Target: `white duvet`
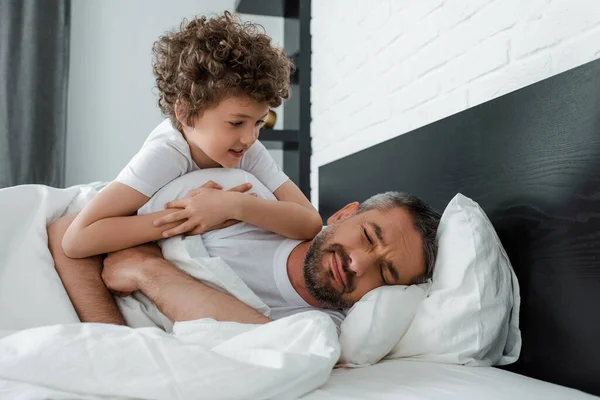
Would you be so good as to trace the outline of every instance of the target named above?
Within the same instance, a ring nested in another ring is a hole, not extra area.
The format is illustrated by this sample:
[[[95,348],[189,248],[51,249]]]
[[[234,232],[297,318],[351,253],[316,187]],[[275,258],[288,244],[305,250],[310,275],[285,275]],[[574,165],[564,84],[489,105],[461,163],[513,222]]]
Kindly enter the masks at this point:
[[[309,392],[326,382],[340,354],[336,328],[328,316],[316,311],[299,314],[264,325],[253,325],[218,322],[208,319],[178,323],[173,326],[142,296],[120,300],[118,304],[130,324],[147,328],[134,328],[100,324],[80,324],[55,269],[47,247],[46,224],[66,213],[77,211],[97,192],[95,186],[80,186],[61,190],[37,185],[28,185],[0,190],[0,356],[0,398],[20,399],[113,398],[168,399],[212,398],[217,399],[252,398],[293,398]],[[201,241],[174,240],[163,243],[163,254],[183,269],[217,288],[231,293],[259,311],[268,314],[269,310],[220,259],[207,259]],[[155,326],[164,327],[169,333]]]

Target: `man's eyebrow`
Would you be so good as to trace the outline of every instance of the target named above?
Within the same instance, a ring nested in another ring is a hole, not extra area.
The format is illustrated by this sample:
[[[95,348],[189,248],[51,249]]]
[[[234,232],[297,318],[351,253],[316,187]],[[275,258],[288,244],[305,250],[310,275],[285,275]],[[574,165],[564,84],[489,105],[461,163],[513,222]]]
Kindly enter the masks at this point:
[[[371,222],[367,222],[371,228],[372,228],[375,233],[375,234],[382,245],[385,245],[385,242],[383,236],[381,227],[375,223]],[[397,281],[399,280],[399,275],[395,267],[391,261],[386,260],[385,263],[387,268],[390,272],[394,280]]]
[[[246,119],[252,119],[252,116],[242,113],[232,113],[231,116],[233,116]],[[268,112],[261,117],[258,119],[264,119],[268,114]]]

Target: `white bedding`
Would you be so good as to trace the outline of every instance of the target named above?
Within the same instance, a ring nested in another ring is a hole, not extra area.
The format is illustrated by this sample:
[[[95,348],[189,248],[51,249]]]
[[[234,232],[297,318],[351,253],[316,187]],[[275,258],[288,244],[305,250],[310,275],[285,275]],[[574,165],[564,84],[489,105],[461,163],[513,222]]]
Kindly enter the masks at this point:
[[[302,400],[327,400],[358,399],[396,400],[462,400],[469,399],[502,400],[590,400],[599,398],[580,391],[556,385],[491,367],[472,367],[395,359],[383,361],[374,366],[360,369],[335,369],[325,385],[303,397]]]
[[[132,328],[103,324],[76,324],[37,328],[23,331],[0,340],[0,399],[34,398],[71,399],[85,393],[89,398],[118,397],[142,399],[233,399],[294,398],[324,384],[339,354],[339,348],[335,326],[328,316],[315,310],[278,320],[269,324],[257,326],[233,323],[220,323],[210,320],[176,323],[172,335],[157,328]]]
[[[171,399],[205,398],[218,399],[241,398],[291,398],[308,393],[305,399],[486,399],[584,399],[595,398],[580,392],[488,367],[468,367],[401,360],[388,360],[372,367],[357,369],[337,369],[329,376],[340,352],[335,326],[329,317],[318,312],[299,314],[262,326],[245,325],[204,320],[176,324],[172,335],[155,327],[138,329],[100,324],[80,324],[54,268],[47,246],[45,225],[63,213],[78,210],[95,193],[94,187],[86,186],[61,190],[38,186],[23,186],[0,190],[0,282],[0,339],[0,368],[0,399],[98,399],[114,398]]]
[[[75,187],[62,190],[35,185],[0,189],[0,334],[0,399],[117,398],[162,399],[187,399],[200,397],[214,399],[295,397],[307,393],[325,382],[340,354],[336,328],[329,316],[317,311],[298,314],[259,326],[203,320],[175,324],[172,335],[156,327],[136,329],[105,324],[80,324],[55,269],[47,245],[46,224],[65,213],[79,210],[96,192],[91,186]],[[198,277],[212,282],[212,286],[230,292],[260,311],[267,313],[268,309],[221,260],[205,260],[199,252],[204,247],[197,240],[191,241],[196,258],[182,258],[190,249],[179,237],[162,244],[165,257],[178,257],[182,268]],[[150,325],[163,320],[150,306],[139,307],[131,297],[125,318]]]

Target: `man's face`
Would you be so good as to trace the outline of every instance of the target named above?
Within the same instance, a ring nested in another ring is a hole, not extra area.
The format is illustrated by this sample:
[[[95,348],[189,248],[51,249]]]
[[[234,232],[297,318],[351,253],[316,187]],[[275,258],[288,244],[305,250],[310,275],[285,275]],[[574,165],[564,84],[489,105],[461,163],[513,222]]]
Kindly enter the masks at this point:
[[[402,208],[393,208],[385,211],[373,210],[354,215],[359,203],[353,203],[337,213],[328,221],[330,225],[317,235],[309,247],[305,260],[304,275],[308,291],[326,308],[349,308],[365,294],[378,287],[386,285],[409,285],[426,272],[421,238],[413,226],[413,221],[409,212]]]

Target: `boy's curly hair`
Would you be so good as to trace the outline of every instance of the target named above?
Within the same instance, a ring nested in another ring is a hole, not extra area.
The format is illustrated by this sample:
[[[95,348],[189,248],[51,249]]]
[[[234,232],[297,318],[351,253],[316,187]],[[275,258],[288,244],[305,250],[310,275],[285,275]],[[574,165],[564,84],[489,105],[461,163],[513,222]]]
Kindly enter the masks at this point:
[[[260,25],[241,21],[237,15],[226,12],[221,16],[209,19],[204,16],[196,18],[189,23],[184,20],[179,29],[162,35],[153,45],[153,69],[159,94],[158,104],[163,114],[171,119],[174,127],[181,131],[182,127],[176,116],[175,109],[176,103],[180,105],[180,117],[188,125],[193,126],[193,118],[207,109],[217,105],[222,100],[230,95],[246,96],[258,102],[268,103],[270,107],[277,107],[290,96],[290,75],[294,68],[293,63],[282,51],[272,45],[271,39]]]

